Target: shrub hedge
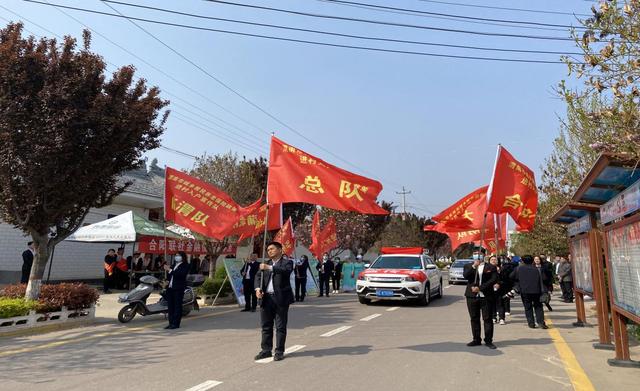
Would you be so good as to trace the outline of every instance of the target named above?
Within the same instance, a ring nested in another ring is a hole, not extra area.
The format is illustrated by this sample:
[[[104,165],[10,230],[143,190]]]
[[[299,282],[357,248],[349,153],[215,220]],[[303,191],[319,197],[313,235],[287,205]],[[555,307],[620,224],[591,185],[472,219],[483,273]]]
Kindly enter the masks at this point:
[[[26,300],[21,298],[14,298],[0,297],[0,319],[4,318],[8,318],[20,316],[24,316],[28,314],[30,310],[37,309],[38,302],[30,300]]]
[[[221,286],[224,281],[224,276],[222,279],[214,278],[215,279],[207,278],[200,287],[198,287],[197,293],[201,295],[213,295],[217,294]],[[221,292],[220,291],[220,296],[224,296],[232,292],[230,281],[227,280]]]
[[[40,295],[35,310],[40,313],[45,313],[59,311],[64,306],[71,310],[77,310],[89,308],[93,304],[97,303],[99,296],[98,291],[83,283],[62,283],[58,284],[42,284]],[[26,291],[26,284],[16,284],[7,286],[0,291],[0,298],[22,299]]]

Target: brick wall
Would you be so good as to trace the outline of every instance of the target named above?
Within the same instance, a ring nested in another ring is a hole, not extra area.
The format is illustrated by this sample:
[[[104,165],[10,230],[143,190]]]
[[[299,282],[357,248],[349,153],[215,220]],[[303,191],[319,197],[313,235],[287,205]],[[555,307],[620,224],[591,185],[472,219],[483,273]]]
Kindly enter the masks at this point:
[[[103,259],[109,248],[117,248],[119,244],[97,244],[70,242],[62,242],[56,246],[51,273],[51,280],[99,279],[103,277]],[[26,236],[20,231],[5,223],[0,221],[0,282],[15,282],[19,280],[22,263],[21,253],[27,248],[26,244],[31,238]],[[115,203],[107,207],[91,210],[84,222],[90,224],[107,219],[109,215],[117,215],[131,210],[147,218],[150,211],[142,208]],[[126,245],[125,255],[131,255],[131,244]],[[49,264],[45,271],[45,280],[49,271]]]

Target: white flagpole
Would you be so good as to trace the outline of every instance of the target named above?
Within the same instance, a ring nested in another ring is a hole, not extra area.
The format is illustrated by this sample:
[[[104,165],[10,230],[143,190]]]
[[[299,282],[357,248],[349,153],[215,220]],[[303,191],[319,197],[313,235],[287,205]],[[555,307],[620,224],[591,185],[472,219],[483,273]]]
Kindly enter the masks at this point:
[[[495,177],[495,173],[497,166],[497,164],[500,153],[502,146],[500,143],[498,146],[491,180],[487,193],[486,199],[487,203],[487,208],[490,201],[491,194],[493,189]],[[488,212],[485,211],[481,232],[480,247],[482,247],[484,242],[486,226],[487,214]]]

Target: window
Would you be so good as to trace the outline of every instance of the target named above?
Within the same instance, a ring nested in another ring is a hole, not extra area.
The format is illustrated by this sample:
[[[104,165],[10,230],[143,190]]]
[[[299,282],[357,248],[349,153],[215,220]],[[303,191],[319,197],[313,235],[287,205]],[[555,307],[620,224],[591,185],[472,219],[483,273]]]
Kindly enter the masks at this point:
[[[119,215],[113,214],[107,214],[107,219],[110,219],[115,217]]]

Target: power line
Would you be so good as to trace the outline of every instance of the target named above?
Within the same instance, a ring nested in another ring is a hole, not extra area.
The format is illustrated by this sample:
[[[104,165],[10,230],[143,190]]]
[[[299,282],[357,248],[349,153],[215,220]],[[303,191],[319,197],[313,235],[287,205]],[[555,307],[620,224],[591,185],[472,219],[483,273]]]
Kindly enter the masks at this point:
[[[338,20],[363,23],[399,27],[438,31],[467,34],[485,36],[490,36],[514,38],[536,39],[543,40],[566,41],[573,41],[569,38],[547,36],[525,35],[519,34],[497,33],[455,29],[400,23],[388,22],[375,20],[329,15],[311,13],[271,7],[245,4],[219,0],[204,0],[212,3],[228,5],[284,13],[316,18]],[[33,0],[24,0],[28,2]]]
[[[473,4],[469,4],[456,2],[443,1],[433,0],[417,0],[423,2],[437,4],[453,5],[455,6],[475,8],[490,9],[511,11],[520,12],[532,13],[545,14],[564,15],[573,16],[584,16],[588,17],[592,15],[585,14],[575,13],[556,11],[540,10],[520,8],[516,8],[495,6]]]
[[[198,157],[182,151],[161,145],[159,148],[160,149],[176,154],[181,156],[190,158],[196,160],[194,159],[198,159]]]
[[[355,5],[374,9],[409,12],[413,14],[447,17],[457,19],[462,19],[478,21],[507,23],[519,25],[527,25],[547,27],[576,28],[583,28],[568,25],[530,21],[525,21],[506,19],[500,19],[476,17],[470,16],[435,12],[420,10],[404,8],[385,6],[374,4],[340,0],[321,0],[330,3],[349,5]]]
[[[275,40],[323,46],[369,51],[388,53],[425,56],[430,57],[489,61],[538,64],[563,64],[558,60],[554,61],[544,60],[537,60],[473,56],[442,54],[435,53],[414,51],[379,48],[363,46],[339,44],[290,38],[272,36],[217,29],[203,27],[134,17],[92,10],[41,2],[34,0],[22,0],[27,2],[60,7],[74,10],[139,21],[189,29],[222,33]],[[276,119],[276,121],[306,140],[322,149],[333,156],[343,161],[343,159],[320,146],[310,139],[294,130],[289,126]]]
[[[444,47],[489,51],[524,53],[541,54],[564,55],[581,55],[581,53],[572,53],[556,51],[496,48],[473,46],[440,43],[419,41],[374,37],[340,33],[318,30],[262,23],[215,17],[178,11],[155,7],[128,3],[118,1],[102,0],[105,2],[118,4],[126,6],[157,11],[172,14],[192,17],[201,19],[221,21],[256,26],[266,27],[294,31],[314,33],[325,35],[376,41],[410,44]]]

